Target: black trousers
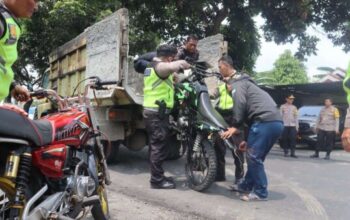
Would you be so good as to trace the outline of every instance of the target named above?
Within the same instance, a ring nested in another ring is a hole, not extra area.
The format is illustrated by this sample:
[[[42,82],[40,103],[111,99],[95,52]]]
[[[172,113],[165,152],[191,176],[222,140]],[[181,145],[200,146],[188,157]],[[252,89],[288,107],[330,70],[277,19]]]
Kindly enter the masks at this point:
[[[285,126],[282,134],[281,141],[281,146],[284,150],[285,154],[288,154],[289,148],[291,152],[291,155],[295,155],[296,140],[297,136],[297,132],[296,127]]]
[[[332,150],[335,144],[336,131],[328,131],[322,130],[320,129],[317,134],[317,142],[316,149],[315,149],[317,152],[321,150],[325,150],[328,153],[330,153]]]
[[[217,176],[218,178],[225,177],[225,160],[226,148],[227,148],[223,140],[219,137],[217,137],[215,141],[215,149],[217,157],[218,164],[217,169]],[[230,150],[232,154],[234,159],[235,169],[235,175],[236,179],[238,179],[243,178],[244,174],[244,152],[237,150],[235,153]],[[244,138],[242,134],[238,134],[240,135],[235,135],[230,138],[230,141],[238,146],[240,142],[244,140]],[[232,124],[232,112],[230,112],[231,114],[224,113],[219,111],[219,112],[224,118],[226,122],[230,125]]]
[[[157,183],[161,182],[164,178],[164,171],[162,165],[167,156],[166,143],[167,138],[168,140],[169,132],[169,115],[167,115],[163,118],[159,118],[158,112],[155,112],[144,110],[143,114],[148,134],[149,157],[151,176],[150,183]]]

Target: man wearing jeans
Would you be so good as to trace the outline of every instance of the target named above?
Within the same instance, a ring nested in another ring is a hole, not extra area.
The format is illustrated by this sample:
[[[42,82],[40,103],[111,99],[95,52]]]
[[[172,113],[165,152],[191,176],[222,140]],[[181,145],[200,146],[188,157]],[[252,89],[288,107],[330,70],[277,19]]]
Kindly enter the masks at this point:
[[[247,143],[247,159],[248,169],[243,181],[232,189],[245,193],[241,197],[242,201],[263,200],[267,200],[268,195],[267,186],[268,184],[263,162],[272,147],[281,134],[283,129],[282,117],[278,108],[274,101],[266,92],[259,88],[251,78],[247,75],[236,74],[232,83],[231,82],[232,92],[232,97],[235,102],[233,109],[233,115],[234,127],[228,128],[229,129],[220,136],[225,139],[230,137],[238,132],[237,128],[245,122],[249,127],[249,131]],[[232,58],[228,56],[224,56],[218,61],[221,62],[232,64]]]

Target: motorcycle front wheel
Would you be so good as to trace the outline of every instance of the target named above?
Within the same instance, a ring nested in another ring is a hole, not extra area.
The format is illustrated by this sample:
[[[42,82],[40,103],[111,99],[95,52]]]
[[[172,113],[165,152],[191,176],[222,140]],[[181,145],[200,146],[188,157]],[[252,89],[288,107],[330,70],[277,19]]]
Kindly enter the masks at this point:
[[[96,205],[92,208],[91,213],[92,215],[95,220],[108,220],[109,218],[109,206],[107,196],[107,191],[105,186],[103,185],[99,185],[96,192],[100,199],[100,203]]]
[[[194,152],[191,148],[187,148],[186,163],[186,168],[185,170],[188,183],[190,188],[196,191],[203,191],[210,187],[213,182],[215,181],[217,165],[217,160],[215,150],[213,145],[208,139],[203,139],[200,144],[199,152]]]

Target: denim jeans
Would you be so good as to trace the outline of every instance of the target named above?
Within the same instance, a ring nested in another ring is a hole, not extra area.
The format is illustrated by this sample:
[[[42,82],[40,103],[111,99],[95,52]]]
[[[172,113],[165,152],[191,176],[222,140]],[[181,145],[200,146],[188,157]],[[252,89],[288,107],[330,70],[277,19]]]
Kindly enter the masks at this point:
[[[268,194],[267,188],[268,182],[263,163],[267,155],[271,149],[274,144],[282,133],[283,129],[283,123],[279,121],[274,121],[270,122],[263,122],[255,123],[250,127],[247,144],[247,162],[248,168],[243,182],[238,187],[247,191],[252,191],[261,198],[267,198]]]

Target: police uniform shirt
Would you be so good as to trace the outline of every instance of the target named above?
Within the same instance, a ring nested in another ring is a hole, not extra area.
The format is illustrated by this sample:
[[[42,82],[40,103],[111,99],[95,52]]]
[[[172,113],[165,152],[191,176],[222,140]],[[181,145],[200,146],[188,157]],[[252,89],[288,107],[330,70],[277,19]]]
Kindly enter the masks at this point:
[[[298,129],[298,112],[297,107],[291,104],[286,104],[288,103],[281,105],[280,110],[282,115],[283,121],[285,127],[296,127],[297,131]]]
[[[332,131],[339,132],[339,116],[340,118],[339,112],[337,108],[333,106],[329,106],[331,107],[323,107],[320,112],[317,122],[317,124],[316,128],[326,131]]]

